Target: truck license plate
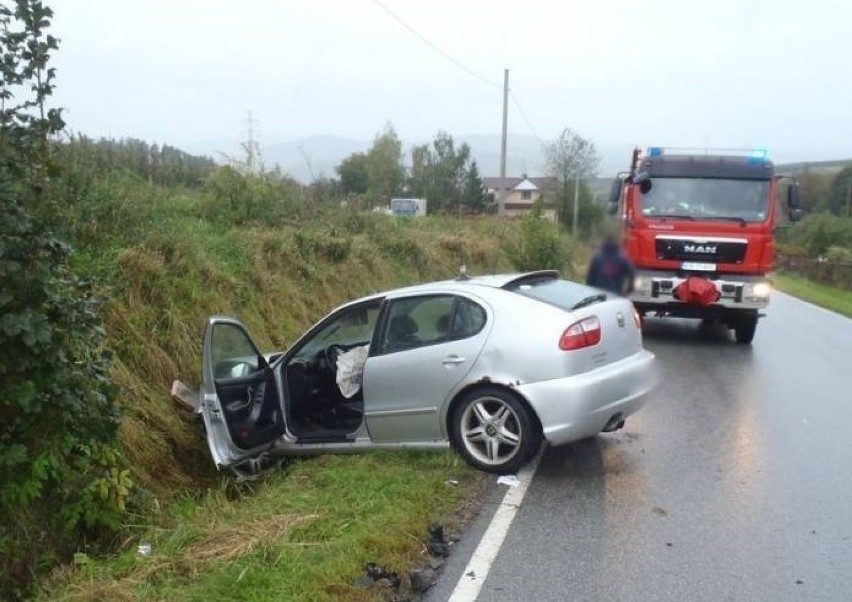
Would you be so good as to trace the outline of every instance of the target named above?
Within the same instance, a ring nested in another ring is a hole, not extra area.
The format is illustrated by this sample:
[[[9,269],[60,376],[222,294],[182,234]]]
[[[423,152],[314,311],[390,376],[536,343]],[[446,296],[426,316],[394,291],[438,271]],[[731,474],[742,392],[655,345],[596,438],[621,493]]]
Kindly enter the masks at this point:
[[[684,261],[682,264],[682,269],[689,271],[711,271],[711,272],[716,270],[716,264],[712,263],[690,262]]]

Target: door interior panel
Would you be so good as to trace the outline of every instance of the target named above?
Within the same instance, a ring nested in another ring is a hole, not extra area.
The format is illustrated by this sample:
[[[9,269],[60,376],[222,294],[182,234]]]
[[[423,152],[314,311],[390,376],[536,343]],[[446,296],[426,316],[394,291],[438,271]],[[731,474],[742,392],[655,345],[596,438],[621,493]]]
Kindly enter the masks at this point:
[[[257,447],[284,434],[285,424],[278,397],[273,372],[268,368],[264,368],[248,376],[231,379],[216,379],[215,384],[217,393],[228,429],[235,444],[242,449],[249,449]]]

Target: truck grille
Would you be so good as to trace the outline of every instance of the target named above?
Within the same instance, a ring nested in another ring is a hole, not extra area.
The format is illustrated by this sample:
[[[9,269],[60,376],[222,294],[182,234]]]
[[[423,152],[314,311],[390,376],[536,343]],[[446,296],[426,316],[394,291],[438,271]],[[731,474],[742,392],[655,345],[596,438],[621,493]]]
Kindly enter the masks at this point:
[[[657,238],[655,244],[656,257],[661,260],[674,260],[719,263],[741,263],[744,259],[747,245],[746,241],[736,240],[715,240],[679,238]]]

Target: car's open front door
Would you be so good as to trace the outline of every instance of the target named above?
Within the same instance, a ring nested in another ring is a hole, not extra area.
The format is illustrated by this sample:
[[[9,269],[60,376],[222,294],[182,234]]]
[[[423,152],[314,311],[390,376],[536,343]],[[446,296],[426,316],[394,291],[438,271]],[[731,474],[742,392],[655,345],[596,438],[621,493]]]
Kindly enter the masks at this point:
[[[208,441],[213,459],[219,468],[231,466],[261,455],[276,440],[284,434],[285,426],[282,399],[273,370],[251,339],[245,327],[237,320],[221,317],[208,318],[203,345],[200,411],[206,427]]]

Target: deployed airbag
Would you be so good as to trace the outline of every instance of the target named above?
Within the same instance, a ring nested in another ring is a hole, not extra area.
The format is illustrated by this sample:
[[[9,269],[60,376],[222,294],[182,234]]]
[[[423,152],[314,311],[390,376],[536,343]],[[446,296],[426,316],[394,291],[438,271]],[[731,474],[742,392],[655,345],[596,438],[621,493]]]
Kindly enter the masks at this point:
[[[340,391],[343,396],[348,399],[352,397],[358,392],[361,387],[364,367],[368,356],[369,349],[369,345],[364,345],[340,354],[337,359],[337,368],[336,381]]]

